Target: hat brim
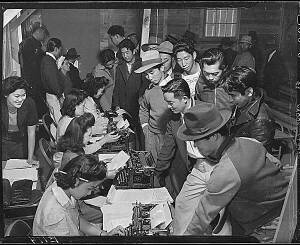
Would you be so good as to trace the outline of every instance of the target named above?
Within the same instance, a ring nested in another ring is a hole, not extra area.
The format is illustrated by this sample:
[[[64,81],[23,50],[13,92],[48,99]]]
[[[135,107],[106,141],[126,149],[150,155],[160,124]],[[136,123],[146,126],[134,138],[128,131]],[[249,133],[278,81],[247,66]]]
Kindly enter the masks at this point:
[[[146,43],[148,44],[143,44],[141,47],[141,48],[145,53],[147,51],[147,47],[151,45],[159,45],[159,43]]]
[[[192,135],[186,134],[186,132],[187,128],[185,124],[181,125],[178,130],[177,134],[178,138],[184,141],[189,141],[198,140],[204,138],[209,135],[217,131],[223,127],[229,120],[231,116],[231,111],[227,110],[220,110],[220,113],[223,119],[223,121],[217,128],[209,130],[202,134],[196,135]]]
[[[152,63],[141,67],[134,71],[136,73],[141,73],[147,71],[147,70],[160,64],[162,64],[162,62],[154,62],[156,63]]]

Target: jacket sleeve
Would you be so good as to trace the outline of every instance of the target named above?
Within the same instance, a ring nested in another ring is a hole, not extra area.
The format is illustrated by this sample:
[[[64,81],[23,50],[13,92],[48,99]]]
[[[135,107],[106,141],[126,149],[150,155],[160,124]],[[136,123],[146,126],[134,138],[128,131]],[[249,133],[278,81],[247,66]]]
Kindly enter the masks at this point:
[[[112,106],[113,108],[120,105],[120,85],[122,77],[121,78],[121,73],[118,67],[116,69],[115,86],[113,92],[112,102]]]
[[[140,106],[139,109],[139,116],[141,125],[142,125],[149,122],[150,105],[149,104],[147,98],[147,92],[145,92],[145,93],[141,98],[139,101]]]
[[[167,125],[167,129],[163,140],[164,143],[158,155],[158,158],[155,170],[156,174],[158,177],[162,176],[164,172],[168,170],[170,168],[171,162],[175,154],[176,146],[175,137],[172,133],[172,129],[171,122],[170,120]]]
[[[241,182],[239,175],[233,164],[229,158],[223,160],[222,164],[218,164],[213,171],[207,184],[207,188],[201,198],[193,216],[184,234],[187,235],[204,235],[208,229],[210,224],[218,214],[232,199],[240,188]]]
[[[61,83],[58,69],[56,65],[48,62],[44,62],[44,68],[42,71],[44,75],[45,80],[47,81],[47,85],[46,85],[51,91],[54,94],[59,98],[61,97],[63,92],[63,88],[60,86],[60,82]]]

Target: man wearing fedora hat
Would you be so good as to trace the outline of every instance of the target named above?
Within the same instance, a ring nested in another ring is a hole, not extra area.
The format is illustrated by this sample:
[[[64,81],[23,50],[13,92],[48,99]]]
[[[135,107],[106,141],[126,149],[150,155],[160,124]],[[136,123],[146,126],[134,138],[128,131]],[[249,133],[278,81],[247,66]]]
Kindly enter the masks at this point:
[[[82,89],[82,80],[80,77],[78,68],[75,66],[75,62],[80,58],[80,56],[77,52],[75,48],[70,48],[67,52],[65,56],[65,58],[69,61],[70,65],[70,71],[68,72],[70,79],[72,83],[72,87],[79,89]]]
[[[255,60],[253,56],[249,51],[250,48],[252,44],[252,40],[251,36],[247,35],[243,35],[239,41],[239,52],[235,58],[233,63],[232,66],[232,67],[237,66],[247,66],[254,70],[255,70]]]
[[[161,38],[160,38],[156,36],[150,36],[148,42],[148,43],[142,45],[141,48],[144,52],[148,51],[149,50],[157,50],[157,48],[162,41]]]
[[[226,125],[230,118],[231,112],[225,109],[219,111],[212,103],[202,103],[189,109],[184,115],[184,124],[178,129],[178,137],[183,140],[194,140],[196,146],[213,168],[205,191],[199,197],[199,201],[194,204],[194,207],[188,207],[193,211],[188,224],[183,235],[208,235],[220,231],[228,216],[232,226],[232,235],[248,235],[252,233],[254,229],[263,225],[279,216],[287,192],[288,182],[279,168],[274,162],[261,143],[254,139],[241,137],[237,138],[228,136],[228,130]],[[221,219],[217,217],[220,211],[225,208],[227,209]],[[213,221],[217,221],[217,226]]]
[[[161,89],[161,85],[164,81],[164,67],[163,62],[158,51],[156,50],[150,50],[145,52],[142,56],[142,65],[139,69],[135,70],[135,73],[145,73],[147,78],[150,82],[149,87],[145,91],[139,102],[140,106],[139,111],[139,115],[140,121],[143,131],[145,138],[145,150],[151,152],[156,163],[158,153],[162,147],[163,141],[163,136],[166,131],[166,127],[167,123],[170,118],[172,113],[168,108],[168,106],[164,99],[162,90]]]

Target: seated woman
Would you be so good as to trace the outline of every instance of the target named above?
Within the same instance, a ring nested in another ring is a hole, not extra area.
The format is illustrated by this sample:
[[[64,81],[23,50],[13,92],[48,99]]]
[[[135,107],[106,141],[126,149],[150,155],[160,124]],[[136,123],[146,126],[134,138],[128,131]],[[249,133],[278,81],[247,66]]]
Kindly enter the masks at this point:
[[[38,122],[38,117],[35,103],[27,94],[29,87],[27,83],[23,78],[16,76],[11,76],[2,81],[1,121],[2,135],[2,161],[10,159],[27,159],[31,162],[33,158],[35,146],[35,135],[36,125]]]
[[[114,51],[110,49],[105,49],[98,52],[97,57],[99,63],[94,69],[92,73],[94,77],[100,77],[104,76],[108,80],[108,84],[103,95],[100,99],[100,104],[101,108],[105,111],[111,110],[112,101],[112,97],[115,84],[115,79],[116,63],[116,59]]]
[[[94,153],[104,145],[105,143],[117,141],[120,136],[116,135],[110,134],[105,135],[101,140],[92,144],[88,145],[91,135],[91,128],[94,124],[95,120],[93,115],[89,113],[85,113],[81,116],[77,117],[72,120],[67,129],[65,134],[60,138],[58,142],[57,147],[58,152],[54,154],[54,158],[56,158],[57,163],[56,168],[54,171],[47,184],[47,188],[53,183],[54,179],[54,174],[60,170],[65,168],[69,161],[76,157],[80,155],[86,154],[90,154]],[[102,215],[100,209],[95,207],[89,206],[82,201],[80,201],[79,204],[81,208],[82,215],[90,222],[99,223],[102,221]],[[113,179],[115,176],[118,170],[114,171],[109,171],[106,175],[107,179]],[[57,160],[57,159],[61,157],[61,152],[63,153],[61,160]],[[58,154],[60,157],[57,157]]]
[[[62,116],[58,123],[56,138],[57,142],[61,136],[65,133],[66,129],[71,121],[74,117],[82,115],[84,111],[85,98],[87,98],[87,94],[82,90],[77,89],[73,88],[65,97],[61,110]],[[92,128],[93,134],[101,134],[105,133],[108,121],[107,119],[99,120],[101,119],[97,120],[97,124]]]
[[[100,110],[103,110],[97,105],[100,105],[99,101],[102,96],[109,81],[104,77],[99,77],[93,78],[95,77],[89,77],[83,85],[83,89],[84,89],[88,96],[85,100],[85,103],[84,112],[88,112],[93,114],[95,118],[101,117],[100,112]]]
[[[40,201],[37,209],[33,223],[33,236],[78,236],[82,235],[93,236],[101,236],[124,235],[124,228],[119,226],[108,232],[103,230],[98,226],[87,221],[80,213],[77,203],[78,200],[92,193],[106,177],[106,168],[104,163],[98,161],[97,157],[90,155],[80,155],[73,159],[60,171],[55,174],[55,181],[47,188]]]

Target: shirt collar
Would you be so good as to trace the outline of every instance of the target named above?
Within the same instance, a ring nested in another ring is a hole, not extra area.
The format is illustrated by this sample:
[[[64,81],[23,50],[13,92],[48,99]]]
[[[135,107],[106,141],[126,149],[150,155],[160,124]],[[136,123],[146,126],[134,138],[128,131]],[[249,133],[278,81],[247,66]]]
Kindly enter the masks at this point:
[[[74,198],[71,195],[71,198],[68,197],[61,187],[57,186],[56,180],[54,183],[53,181],[52,188],[51,186],[53,194],[57,200],[60,204],[62,206],[65,208],[70,207],[68,206],[75,207],[76,202]]]
[[[46,52],[46,55],[48,55],[52,57],[56,62],[57,59],[56,58],[52,53]]]

